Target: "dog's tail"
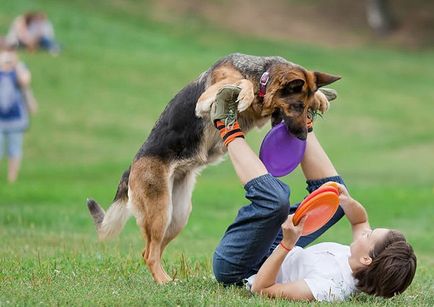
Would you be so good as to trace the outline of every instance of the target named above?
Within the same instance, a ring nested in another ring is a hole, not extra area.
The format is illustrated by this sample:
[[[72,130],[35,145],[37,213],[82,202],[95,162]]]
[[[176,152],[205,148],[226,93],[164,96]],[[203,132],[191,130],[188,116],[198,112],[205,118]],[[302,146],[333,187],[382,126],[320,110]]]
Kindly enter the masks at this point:
[[[120,233],[131,214],[127,206],[128,198],[128,180],[130,169],[128,169],[123,175],[119,184],[117,192],[114,201],[107,212],[95,201],[91,199],[87,199],[87,205],[90,213],[93,218],[97,231],[99,239],[102,240],[112,238]]]

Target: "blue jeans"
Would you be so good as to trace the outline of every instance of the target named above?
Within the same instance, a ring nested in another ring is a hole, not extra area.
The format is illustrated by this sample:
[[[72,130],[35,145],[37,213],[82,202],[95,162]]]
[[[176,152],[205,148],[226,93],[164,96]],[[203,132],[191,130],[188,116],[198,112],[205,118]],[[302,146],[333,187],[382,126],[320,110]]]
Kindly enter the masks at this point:
[[[22,156],[22,152],[23,140],[24,132],[20,131],[8,132],[0,131],[0,159],[2,159],[4,152],[5,145],[7,145],[7,153],[9,158],[21,158]]]
[[[53,38],[43,37],[39,39],[39,45],[41,48],[46,50],[50,52],[59,52],[60,50],[60,48],[56,41]]]
[[[58,43],[51,37],[41,37],[38,42],[38,47],[49,52],[53,52],[57,53],[60,52],[60,47]],[[21,41],[18,42],[18,47],[22,47],[23,48],[27,47],[27,45]]]
[[[288,214],[294,213],[300,203],[290,207],[289,202],[290,191],[288,185],[268,174],[253,179],[245,185],[246,197],[251,203],[241,208],[234,222],[229,226],[214,253],[213,260],[213,269],[216,279],[220,282],[227,285],[234,284],[242,284],[243,280],[256,273],[267,258],[282,240],[281,224],[287,219]],[[295,245],[305,247],[338,221],[345,214],[340,206],[337,211],[329,222],[317,231],[307,236],[302,236]],[[310,193],[326,182],[333,181],[344,184],[343,180],[339,175],[315,180],[307,180],[307,189]]]

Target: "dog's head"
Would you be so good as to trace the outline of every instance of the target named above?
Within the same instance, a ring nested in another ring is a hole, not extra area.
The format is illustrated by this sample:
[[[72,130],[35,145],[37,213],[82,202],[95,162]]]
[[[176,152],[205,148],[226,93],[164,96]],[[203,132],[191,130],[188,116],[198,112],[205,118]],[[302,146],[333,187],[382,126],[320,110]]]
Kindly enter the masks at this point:
[[[270,78],[264,98],[262,108],[262,116],[272,116],[272,125],[279,123],[283,120],[288,128],[288,130],[298,138],[304,140],[307,136],[307,129],[306,125],[308,113],[318,111],[318,105],[314,99],[315,92],[321,87],[337,81],[340,77],[330,75],[325,73],[308,71],[302,67],[286,64],[280,64],[272,66],[269,70]]]

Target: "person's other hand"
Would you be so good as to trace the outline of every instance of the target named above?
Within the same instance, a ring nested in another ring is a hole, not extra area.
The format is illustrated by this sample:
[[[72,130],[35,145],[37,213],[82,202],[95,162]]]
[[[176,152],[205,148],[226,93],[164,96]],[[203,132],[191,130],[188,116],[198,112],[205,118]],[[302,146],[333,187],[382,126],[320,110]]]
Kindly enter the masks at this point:
[[[282,241],[285,246],[289,248],[294,246],[300,237],[302,233],[304,225],[306,218],[306,216],[303,217],[298,225],[294,225],[293,220],[294,213],[293,215],[289,215],[285,222],[281,225],[283,235],[283,239]]]
[[[339,190],[339,202],[341,206],[345,206],[352,202],[352,198],[349,193],[347,189],[344,185],[337,183],[335,183],[337,186]]]

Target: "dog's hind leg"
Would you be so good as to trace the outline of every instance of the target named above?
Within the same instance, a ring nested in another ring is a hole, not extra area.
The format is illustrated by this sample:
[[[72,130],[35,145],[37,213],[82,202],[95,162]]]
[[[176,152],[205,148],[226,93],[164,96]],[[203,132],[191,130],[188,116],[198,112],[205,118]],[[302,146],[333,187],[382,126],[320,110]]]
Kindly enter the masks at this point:
[[[146,219],[146,227],[141,227],[143,232],[145,232],[146,240],[147,240],[146,247],[143,254],[144,260],[148,267],[154,279],[157,283],[162,284],[167,283],[173,279],[167,274],[162,266],[161,262],[163,250],[164,234],[167,228],[169,223],[168,218],[163,217],[162,215],[157,215],[159,216],[154,216],[154,219]],[[162,205],[164,203],[159,203]]]
[[[172,204],[173,206],[171,222],[166,232],[162,245],[162,253],[167,244],[172,240],[180,233],[187,223],[191,212],[192,206],[191,201],[192,193],[195,183],[197,174],[193,171],[189,171],[189,172],[181,174],[175,174],[173,183],[172,192]]]
[[[161,264],[162,246],[166,231],[171,221],[172,212],[171,195],[171,191],[168,168],[165,163],[154,158],[144,157],[134,162],[129,179],[129,197],[131,210],[135,216],[138,224],[147,243],[146,247],[143,253],[144,260],[152,274],[155,281],[161,284],[170,281],[171,279],[164,270]]]

